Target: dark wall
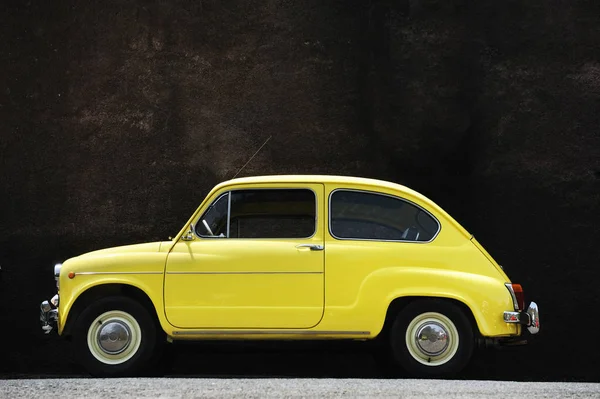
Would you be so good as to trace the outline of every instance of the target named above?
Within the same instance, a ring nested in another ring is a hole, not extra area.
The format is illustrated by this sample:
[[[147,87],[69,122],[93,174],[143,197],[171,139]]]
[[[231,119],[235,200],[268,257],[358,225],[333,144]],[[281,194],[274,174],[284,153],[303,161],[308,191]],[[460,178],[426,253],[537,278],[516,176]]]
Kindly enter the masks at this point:
[[[12,1],[0,6],[0,197],[0,357],[0,371],[11,373],[48,373],[68,370],[62,344],[41,336],[37,320],[38,303],[53,294],[52,264],[68,257],[106,246],[162,239],[177,232],[213,184],[232,177],[268,138],[268,143],[240,174],[320,173],[357,175],[391,180],[415,188],[439,203],[470,230],[541,307],[542,331],[530,346],[477,358],[470,374],[477,378],[600,380],[600,366],[589,316],[597,313],[600,248],[600,113],[600,3],[594,0],[550,1],[433,0],[373,1],[256,1],[240,0],[156,1],[123,0],[95,2]]]

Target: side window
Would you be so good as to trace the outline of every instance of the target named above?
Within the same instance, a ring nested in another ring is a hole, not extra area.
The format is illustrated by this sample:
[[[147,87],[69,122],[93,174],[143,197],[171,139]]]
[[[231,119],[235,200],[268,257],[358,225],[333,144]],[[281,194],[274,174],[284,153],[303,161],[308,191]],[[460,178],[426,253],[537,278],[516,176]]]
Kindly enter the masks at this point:
[[[255,190],[247,190],[233,191],[231,197],[230,237],[235,238],[307,238],[313,235],[316,229],[316,199],[313,191],[306,189],[259,189]]]
[[[258,189],[254,190],[238,190],[226,193],[213,202],[196,224],[196,234],[203,237],[254,238],[307,238],[313,236],[316,230],[316,198],[313,191],[306,189]]]
[[[339,190],[332,193],[330,201],[330,230],[333,237],[344,239],[360,239],[406,241],[417,241],[422,242],[431,240],[439,230],[439,224],[433,217],[422,209],[408,202],[398,198],[369,192]]]
[[[227,237],[227,226],[228,220],[227,216],[228,211],[229,193],[227,193],[222,195],[213,202],[196,224],[195,228],[197,236],[211,237],[215,236],[220,237]]]

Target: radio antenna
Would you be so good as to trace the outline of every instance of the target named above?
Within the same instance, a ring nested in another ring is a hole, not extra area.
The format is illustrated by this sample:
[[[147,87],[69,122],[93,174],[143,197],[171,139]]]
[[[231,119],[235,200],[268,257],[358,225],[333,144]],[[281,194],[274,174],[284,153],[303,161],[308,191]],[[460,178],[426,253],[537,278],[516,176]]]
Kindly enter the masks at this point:
[[[236,177],[251,161],[261,150],[267,143],[271,138],[273,136],[269,136],[267,139],[259,148],[250,158],[238,171],[232,178],[232,179]]]

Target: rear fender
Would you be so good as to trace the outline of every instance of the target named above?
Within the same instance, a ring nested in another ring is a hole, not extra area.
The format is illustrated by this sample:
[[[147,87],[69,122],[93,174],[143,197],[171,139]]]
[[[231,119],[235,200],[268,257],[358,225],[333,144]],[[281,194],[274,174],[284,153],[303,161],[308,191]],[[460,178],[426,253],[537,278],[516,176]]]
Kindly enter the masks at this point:
[[[391,303],[398,298],[409,297],[428,297],[447,298],[463,303],[471,312],[481,336],[501,336],[517,334],[517,328],[513,325],[507,324],[503,319],[503,311],[513,309],[512,300],[502,281],[491,277],[458,271],[416,267],[391,267],[377,270],[367,277],[361,287],[357,305],[358,313],[368,317],[369,313],[373,314],[372,309],[379,309],[375,314],[371,331],[378,332],[382,330],[388,309]]]

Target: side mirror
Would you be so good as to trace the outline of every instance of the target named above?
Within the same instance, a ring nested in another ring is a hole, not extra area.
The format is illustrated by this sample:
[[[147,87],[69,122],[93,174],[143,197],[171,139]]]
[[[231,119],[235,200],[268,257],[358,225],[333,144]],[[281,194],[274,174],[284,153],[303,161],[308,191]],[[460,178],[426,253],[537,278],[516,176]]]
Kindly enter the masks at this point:
[[[195,238],[193,231],[194,231],[193,226],[194,225],[190,224],[188,231],[182,235],[181,239],[184,241],[193,241]]]

